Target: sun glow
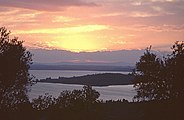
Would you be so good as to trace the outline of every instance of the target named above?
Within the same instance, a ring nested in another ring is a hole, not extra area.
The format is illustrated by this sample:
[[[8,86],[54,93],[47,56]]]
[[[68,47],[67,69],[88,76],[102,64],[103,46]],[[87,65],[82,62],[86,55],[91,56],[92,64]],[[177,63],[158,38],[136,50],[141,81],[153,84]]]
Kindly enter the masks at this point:
[[[99,45],[98,44],[95,40],[91,40],[90,36],[84,35],[72,35],[68,36],[65,36],[57,38],[59,40],[60,38],[60,44],[58,46],[59,48],[63,48],[63,49],[72,51],[76,52],[89,51],[87,52],[95,51],[99,49]]]
[[[33,2],[29,1],[24,2],[20,2],[20,0],[0,0],[0,9],[2,8],[0,15],[0,26],[4,26],[11,30],[13,36],[17,36],[23,40],[25,46],[31,49],[58,49],[79,52],[83,51],[87,52],[96,51],[110,51],[126,49],[143,49],[146,47],[151,45],[156,47],[160,50],[167,50],[171,44],[178,40],[180,41],[184,39],[184,31],[183,26],[184,26],[182,13],[184,2],[181,0],[114,0],[108,0],[108,2],[104,2],[104,0],[76,0],[74,3],[66,0],[54,1],[45,0],[45,4],[42,4],[41,0],[37,0]],[[96,4],[85,4],[89,2]]]
[[[75,52],[79,52],[84,51],[88,52],[97,51],[102,48],[103,48],[101,45],[99,40],[95,34],[97,32],[99,35],[100,31],[106,30],[111,28],[107,27],[109,26],[103,25],[91,24],[93,25],[82,25],[71,27],[54,28],[46,29],[40,29],[28,30],[24,31],[18,30],[13,33],[17,34],[24,35],[28,34],[32,36],[39,35],[37,34],[45,35],[47,38],[47,40],[44,39],[42,44],[44,44],[50,49],[63,49]],[[34,38],[37,39],[39,38]]]

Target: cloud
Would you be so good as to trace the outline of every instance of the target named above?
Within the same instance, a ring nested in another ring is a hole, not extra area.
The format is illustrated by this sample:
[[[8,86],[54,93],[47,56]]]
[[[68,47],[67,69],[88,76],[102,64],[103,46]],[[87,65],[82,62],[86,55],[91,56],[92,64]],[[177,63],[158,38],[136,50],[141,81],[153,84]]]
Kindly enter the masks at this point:
[[[140,31],[158,32],[184,32],[184,24],[174,25],[165,24],[161,25],[150,25],[140,24],[136,24],[128,27],[125,27],[122,29],[136,31],[142,32]]]
[[[39,33],[44,34],[56,34],[63,33],[65,34],[78,33],[90,32],[102,30],[109,29],[109,27],[104,25],[84,25],[82,26],[78,26],[63,28],[57,28],[41,29],[32,30],[22,31],[15,31],[15,34],[36,34],[38,33],[41,34]]]
[[[134,17],[151,17],[153,16],[158,17],[156,16],[170,15],[179,13],[184,10],[184,1],[182,0],[130,0],[124,1],[122,0],[116,8],[118,8],[118,10],[123,9],[123,11],[130,13],[134,13],[134,12],[138,14],[139,15],[134,15]]]
[[[0,0],[0,6],[3,7],[10,7],[21,8],[34,10],[49,11],[55,11],[62,10],[64,8],[74,6],[96,6],[98,5],[92,2],[87,2],[80,0],[53,0],[55,1],[51,0]]]
[[[140,48],[144,48],[151,44],[153,45],[169,43],[173,43],[174,41],[183,39],[184,26],[183,23],[184,19],[183,15],[184,7],[184,0],[52,0],[0,0],[0,25],[8,27],[12,32],[16,36],[18,36],[25,40],[25,44],[31,47],[40,48],[46,48],[44,47],[53,48],[52,45],[58,45],[54,48],[62,49],[66,49],[62,46],[64,40],[72,44],[71,40],[76,40],[81,41],[89,42],[87,41],[95,41],[98,45],[98,50],[106,49],[109,50],[125,49]],[[61,44],[52,43],[52,41],[57,41]],[[92,7],[99,5],[101,7]],[[35,42],[37,39],[40,43]],[[67,49],[68,50],[74,50],[73,49]]]

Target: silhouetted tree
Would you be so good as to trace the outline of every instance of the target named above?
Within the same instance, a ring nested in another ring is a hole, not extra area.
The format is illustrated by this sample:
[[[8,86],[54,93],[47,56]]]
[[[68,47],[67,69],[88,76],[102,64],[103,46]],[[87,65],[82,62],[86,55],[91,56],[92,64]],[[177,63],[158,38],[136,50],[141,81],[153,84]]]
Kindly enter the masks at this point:
[[[89,116],[95,112],[95,106],[98,101],[97,100],[100,94],[90,86],[84,86],[82,90],[64,91],[63,90],[57,99],[56,98],[56,103],[55,108],[56,110],[60,110],[59,114],[62,114],[62,119],[77,119],[82,120],[91,119],[95,117],[96,116]]]
[[[133,98],[139,100],[137,101],[152,100],[163,100],[184,97],[184,89],[183,85],[184,81],[184,69],[183,71],[184,65],[184,43],[182,42],[177,42],[172,46],[173,53],[167,57],[164,57],[164,59],[158,58],[156,54],[152,53],[151,52],[151,48],[147,48],[146,51],[142,57],[141,55],[140,61],[136,64],[136,68],[133,74],[135,75],[134,82],[134,86],[137,91],[137,95]]]
[[[158,88],[158,83],[157,83],[161,69],[162,69],[162,65],[159,58],[154,54],[150,52],[151,48],[147,48],[146,51],[142,57],[141,55],[140,62],[136,63],[136,72],[134,73],[135,77],[134,82],[134,87],[135,87],[137,91],[137,95],[134,97],[137,98],[139,100],[150,100],[155,99],[160,97],[156,97],[160,94],[156,93],[159,91]]]
[[[67,91],[62,91],[57,99],[57,107],[59,107],[59,109],[64,109],[62,108],[66,109],[64,108],[70,108],[80,106],[82,107],[83,99],[82,91],[80,90],[75,90],[71,91],[65,90]]]
[[[56,103],[56,99],[50,95],[46,93],[44,96],[40,95],[39,97],[32,100],[32,107],[37,110],[44,110],[50,107],[55,105]]]
[[[100,95],[99,92],[91,88],[93,87],[90,86],[84,86],[82,92],[84,96],[84,101],[89,104],[92,104],[98,101],[96,100],[98,99]]]
[[[167,80],[169,91],[169,97],[173,99],[184,99],[184,42],[176,42],[172,47],[171,49],[173,50],[172,54],[168,56],[168,59],[167,57],[165,61],[166,73]]]
[[[22,41],[19,41],[17,37],[16,37],[12,39],[10,37],[10,33],[5,27],[1,27],[0,30],[0,108],[1,110],[10,109],[16,109],[19,105],[28,101],[27,93],[28,89],[28,87],[32,82],[32,78],[29,73],[28,70],[30,66],[32,59],[31,60],[32,54],[28,51],[27,51],[25,47],[23,47]]]
[[[59,97],[57,99],[57,106],[61,108],[74,107],[74,106],[77,107],[81,107],[92,104],[96,103],[98,98],[99,98],[100,94],[90,86],[84,86],[82,90],[65,91],[63,91],[61,92]]]

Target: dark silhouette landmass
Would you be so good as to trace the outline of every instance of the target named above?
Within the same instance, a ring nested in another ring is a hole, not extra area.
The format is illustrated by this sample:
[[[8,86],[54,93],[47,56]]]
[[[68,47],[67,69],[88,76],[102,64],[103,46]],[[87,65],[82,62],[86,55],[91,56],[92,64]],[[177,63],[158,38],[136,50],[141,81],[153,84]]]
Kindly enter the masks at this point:
[[[97,74],[81,76],[75,77],[76,76],[68,78],[66,77],[59,77],[58,79],[54,79],[50,78],[42,79],[39,81],[37,82],[57,83],[68,84],[77,84],[84,85],[97,86],[101,86],[118,85],[127,85],[132,84],[132,81],[134,77],[132,76],[134,75],[128,74],[128,75],[117,73],[103,73],[101,74]]]
[[[128,102],[125,100],[112,101],[112,100],[104,102],[97,101],[94,103],[90,103],[85,100],[82,103],[80,99],[80,93],[78,98],[78,93],[75,93],[74,98],[70,96],[74,94],[68,94],[70,95],[66,94],[62,99],[61,103],[54,103],[54,101],[51,97],[47,97],[43,96],[43,97],[37,100],[35,100],[31,103],[28,103],[22,106],[20,106],[19,110],[5,111],[0,111],[0,118],[3,120],[63,120],[61,119],[68,120],[183,120],[184,117],[183,110],[184,103],[182,101],[178,102],[174,101],[162,101],[158,102],[154,101],[146,102]],[[40,106],[40,109],[32,107],[36,104],[36,105]],[[59,107],[63,105],[65,106],[63,107]],[[77,96],[77,99],[73,99],[76,98]]]

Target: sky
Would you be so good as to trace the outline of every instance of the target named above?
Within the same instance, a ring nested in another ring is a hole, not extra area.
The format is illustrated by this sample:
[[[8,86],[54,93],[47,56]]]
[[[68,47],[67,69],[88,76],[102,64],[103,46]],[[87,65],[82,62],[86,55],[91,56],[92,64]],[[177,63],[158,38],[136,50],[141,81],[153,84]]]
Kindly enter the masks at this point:
[[[4,26],[11,30],[13,36],[19,37],[19,39],[24,41],[24,45],[29,49],[64,50],[75,52],[111,51],[124,50],[143,49],[151,45],[152,45],[155,50],[168,50],[175,41],[184,41],[184,0],[0,0],[0,26]]]

